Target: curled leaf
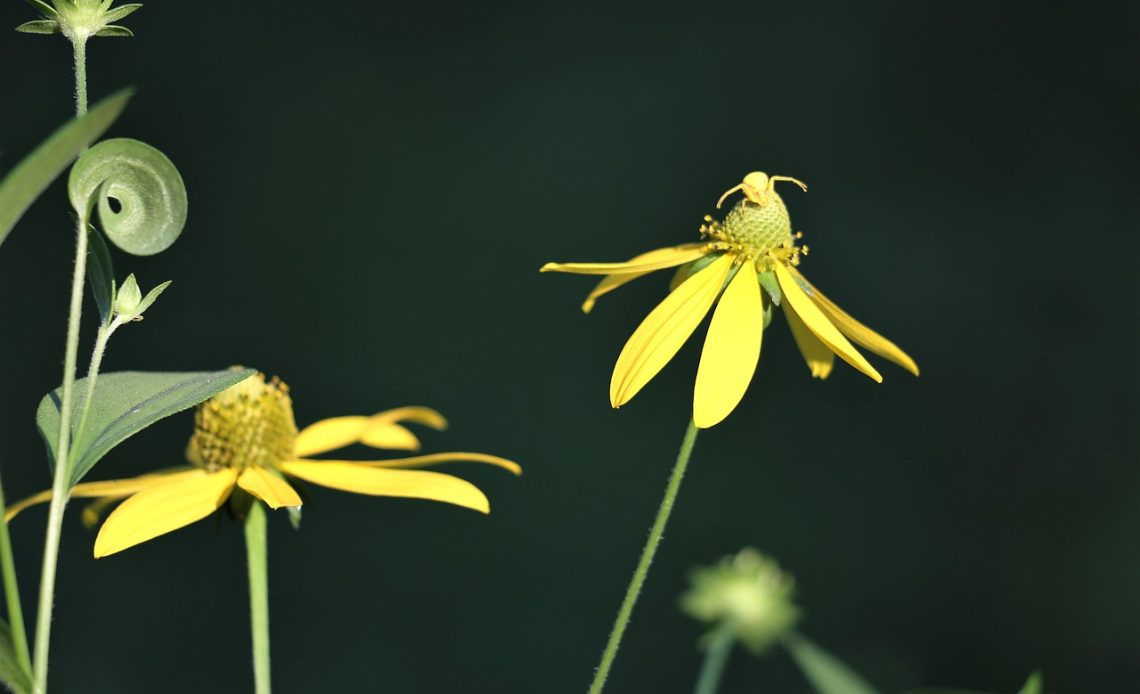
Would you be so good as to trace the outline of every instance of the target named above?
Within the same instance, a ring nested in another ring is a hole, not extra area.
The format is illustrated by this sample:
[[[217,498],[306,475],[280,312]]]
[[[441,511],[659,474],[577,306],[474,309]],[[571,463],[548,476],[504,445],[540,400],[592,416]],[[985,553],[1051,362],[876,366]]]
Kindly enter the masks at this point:
[[[100,142],[82,155],[73,167],[69,181],[69,194],[73,207],[82,219],[89,220],[93,209],[97,206],[102,231],[119,248],[131,254],[144,256],[157,254],[168,248],[181,234],[187,215],[187,196],[182,178],[170,160],[158,150],[137,140],[121,138]]]

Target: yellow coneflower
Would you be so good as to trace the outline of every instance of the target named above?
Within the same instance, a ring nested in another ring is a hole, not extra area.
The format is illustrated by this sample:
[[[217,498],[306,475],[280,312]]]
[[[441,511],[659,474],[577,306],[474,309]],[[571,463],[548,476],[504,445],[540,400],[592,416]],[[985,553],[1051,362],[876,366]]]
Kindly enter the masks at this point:
[[[606,276],[588,296],[581,309],[588,314],[599,297],[639,277],[663,269],[678,268],[670,293],[643,321],[625,345],[617,361],[610,384],[610,402],[615,409],[630,401],[673,357],[716,304],[703,348],[695,384],[693,418],[697,428],[708,428],[724,420],[740,402],[754,374],[760,353],[763,331],[770,320],[773,306],[780,306],[813,377],[826,379],[832,370],[836,355],[877,382],[883,379],[851,342],[918,374],[917,364],[893,343],[854,319],[817,290],[797,269],[808,248],[796,245],[803,232],[793,232],[787,208],[773,186],[778,181],[790,181],[806,191],[806,186],[796,179],[753,172],[722,196],[717,206],[739,189],[744,196],[721,222],[707,215],[700,231],[703,241],[653,250],[621,263],[547,263],[541,270]]]
[[[492,464],[519,474],[522,470],[514,461],[481,453],[451,452],[380,461],[319,460],[310,458],[355,443],[376,448],[417,451],[420,441],[403,423],[417,423],[442,431],[448,425],[440,413],[426,407],[403,407],[368,416],[349,416],[322,420],[297,431],[287,385],[275,378],[268,381],[259,373],[204,402],[196,411],[195,428],[186,452],[190,466],[119,480],[82,483],[72,489],[72,497],[97,498],[84,519],[92,521],[103,506],[125,499],[105,520],[93,548],[96,558],[110,555],[200,520],[217,510],[238,486],[272,508],[299,507],[303,502],[285,476],[344,491],[368,495],[435,500],[489,513],[487,497],[473,484],[451,475],[414,469],[440,463],[465,461]],[[51,500],[50,489],[13,505],[6,514],[9,520],[27,506]]]

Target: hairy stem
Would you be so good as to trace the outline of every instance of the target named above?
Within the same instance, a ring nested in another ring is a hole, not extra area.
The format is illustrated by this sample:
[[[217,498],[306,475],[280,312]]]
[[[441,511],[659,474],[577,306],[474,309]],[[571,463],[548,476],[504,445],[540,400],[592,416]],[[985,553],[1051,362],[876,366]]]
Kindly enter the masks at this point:
[[[694,422],[690,421],[684,437],[680,451],[668,482],[666,492],[658,511],[638,564],[626,592],[595,675],[589,690],[589,694],[598,694],[602,691],[616,655],[636,602],[647,575],[678,493],[682,479],[693,449],[698,431]]]
[[[76,105],[76,112],[77,116],[85,115],[88,109],[87,94],[86,57],[86,39],[77,38],[73,41]]]
[[[245,534],[248,562],[253,663],[256,694],[270,694],[270,651],[269,626],[267,544],[266,514],[262,503],[254,499],[245,521]]]

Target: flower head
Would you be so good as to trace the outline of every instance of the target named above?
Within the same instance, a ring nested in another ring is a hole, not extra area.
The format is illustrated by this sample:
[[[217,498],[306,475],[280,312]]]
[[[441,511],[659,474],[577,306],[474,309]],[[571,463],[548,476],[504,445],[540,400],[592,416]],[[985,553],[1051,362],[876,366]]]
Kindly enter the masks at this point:
[[[813,377],[824,379],[831,373],[836,355],[877,382],[883,379],[851,342],[918,374],[917,364],[893,343],[855,320],[823,295],[797,270],[809,247],[797,244],[803,232],[794,232],[787,209],[773,185],[778,181],[791,181],[806,191],[806,185],[792,178],[752,172],[740,184],[726,192],[717,206],[738,189],[745,195],[720,222],[708,215],[700,229],[702,241],[653,250],[621,263],[547,263],[541,270],[605,276],[584,301],[581,309],[588,314],[599,297],[639,277],[662,269],[677,268],[670,293],[641,323],[620,354],[611,379],[610,400],[615,409],[631,400],[675,355],[715,305],[699,364],[694,395],[694,421],[699,428],[712,427],[730,414],[742,398],[754,374],[759,359],[762,337],[775,307],[780,306]]]
[[[405,407],[367,416],[348,416],[323,420],[297,431],[288,387],[283,382],[256,374],[218,394],[198,407],[195,416],[195,428],[185,455],[192,465],[128,479],[77,484],[70,495],[97,499],[86,511],[84,520],[93,525],[104,506],[125,499],[107,518],[97,537],[94,551],[96,558],[112,554],[187,525],[213,513],[239,489],[275,509],[301,506],[303,501],[286,477],[291,477],[327,487],[367,495],[412,498],[439,501],[489,513],[489,501],[475,485],[450,475],[415,469],[443,462],[477,462],[495,465],[519,474],[522,468],[510,460],[482,453],[452,452],[376,461],[318,460],[311,457],[356,443],[375,448],[418,451],[419,439],[403,424],[415,422],[441,431],[448,425],[440,413],[425,407]],[[50,489],[13,505],[8,512],[8,520],[28,506],[50,500]]]
[[[754,652],[760,653],[795,626],[799,612],[792,600],[794,580],[782,571],[776,562],[751,548],[746,548],[735,555],[725,556],[716,565],[695,569],[691,575],[692,588],[681,597],[681,609],[694,618],[714,625],[714,631],[726,629],[738,640]]]
[[[16,27],[16,31],[25,33],[48,34],[60,33],[73,42],[84,42],[92,36],[107,37],[129,37],[134,35],[127,27],[115,24],[141,7],[141,3],[130,3],[111,8],[112,0],[51,0],[51,5],[41,0],[28,0],[42,15],[42,19],[28,22]]]

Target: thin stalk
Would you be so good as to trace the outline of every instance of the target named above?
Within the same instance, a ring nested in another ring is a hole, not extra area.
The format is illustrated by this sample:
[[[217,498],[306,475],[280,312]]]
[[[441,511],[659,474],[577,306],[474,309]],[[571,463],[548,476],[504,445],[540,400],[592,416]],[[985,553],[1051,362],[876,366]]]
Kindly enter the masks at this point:
[[[247,550],[250,596],[250,608],[253,664],[256,694],[270,694],[270,648],[269,625],[267,543],[266,516],[263,505],[255,499],[245,520],[245,535]]]
[[[690,421],[684,436],[680,451],[668,482],[667,488],[635,571],[626,592],[595,675],[589,690],[589,694],[601,694],[639,594],[644,583],[678,493],[682,479],[693,449],[698,431],[694,422]]]
[[[35,636],[34,663],[33,667],[35,691],[39,694],[47,694],[48,661],[54,592],[63,516],[69,493],[71,424],[74,402],[73,397],[87,257],[87,221],[81,214],[77,220],[76,250],[70,300],[61,394],[59,432],[51,500],[45,538]],[[77,117],[87,113],[87,89],[85,39],[73,39],[76,104]]]
[[[718,689],[727,661],[735,641],[732,631],[726,628],[721,628],[712,633],[706,644],[706,653],[698,679],[693,694],[715,694]]]
[[[112,322],[99,327],[86,379],[86,387],[82,407],[75,432],[77,441],[84,431],[89,415],[99,372],[109,339],[116,329],[123,324],[117,316]]]
[[[29,676],[33,673],[26,633],[9,531],[8,524],[4,518],[6,510],[2,485],[0,483],[0,569],[3,575],[3,586],[13,644],[18,662]]]

